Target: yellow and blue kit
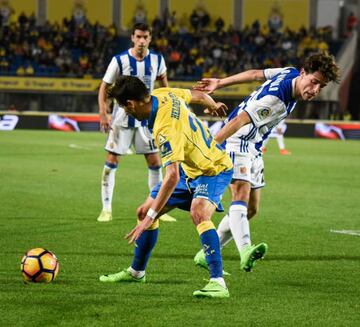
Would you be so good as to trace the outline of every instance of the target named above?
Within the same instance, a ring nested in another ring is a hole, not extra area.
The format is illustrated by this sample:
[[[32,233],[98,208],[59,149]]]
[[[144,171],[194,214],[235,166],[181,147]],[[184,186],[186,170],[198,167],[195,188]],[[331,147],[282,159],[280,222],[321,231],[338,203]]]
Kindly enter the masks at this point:
[[[167,204],[169,206],[177,207],[184,210],[189,210],[193,197],[203,197],[215,204],[218,210],[223,211],[220,202],[223,193],[231,180],[232,172],[232,164],[231,160],[224,150],[216,143],[207,127],[189,110],[188,105],[191,98],[191,91],[186,89],[165,88],[162,88],[152,91],[152,108],[149,120],[149,127],[153,130],[154,138],[160,151],[163,167],[175,162],[181,163],[180,174],[180,180]],[[155,198],[162,184],[158,184],[151,192],[151,196]]]
[[[191,90],[168,88],[160,88],[152,92],[152,108],[149,120],[149,128],[153,130],[154,138],[160,151],[163,167],[175,162],[180,162],[180,180],[166,205],[171,207],[175,207],[185,210],[190,210],[192,199],[198,197],[205,198],[213,203],[219,211],[223,211],[220,201],[223,193],[231,181],[233,171],[231,159],[221,147],[215,142],[206,126],[189,110],[188,105],[191,99]],[[208,220],[198,224],[197,228],[209,268],[211,278],[222,277],[222,264],[219,239],[214,224]],[[158,235],[158,225],[154,225],[154,228],[144,231],[136,243],[133,261],[131,267],[138,271],[144,271],[152,250],[156,243]],[[151,197],[156,198],[161,186],[160,182],[151,192]]]

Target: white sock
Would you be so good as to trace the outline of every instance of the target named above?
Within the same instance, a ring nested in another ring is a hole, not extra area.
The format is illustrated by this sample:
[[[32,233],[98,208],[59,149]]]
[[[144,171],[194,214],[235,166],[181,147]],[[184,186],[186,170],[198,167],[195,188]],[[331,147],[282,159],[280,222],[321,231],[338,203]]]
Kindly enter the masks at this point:
[[[118,165],[114,164],[105,163],[102,175],[101,186],[101,194],[102,200],[103,210],[108,211],[112,211],[112,202],[113,192],[115,184],[115,175],[117,167],[117,166]]]
[[[215,281],[221,285],[222,287],[226,288],[226,285],[224,280],[223,277],[219,277],[215,278],[210,278],[210,281]]]
[[[139,271],[135,270],[130,266],[128,269],[128,273],[129,271],[131,275],[135,278],[141,278],[145,275],[145,271]]]
[[[229,215],[225,215],[218,226],[217,231],[217,233],[219,237],[220,243],[220,247],[222,248],[228,244],[233,238],[231,232],[229,222]]]
[[[279,149],[281,150],[285,149],[284,139],[283,135],[277,135],[277,141]]]
[[[234,201],[231,205],[229,211],[229,224],[233,238],[234,238],[238,251],[242,250],[246,245],[251,245],[250,234],[250,229],[249,222],[247,218],[247,206],[245,202],[241,201]]]
[[[148,182],[149,190],[151,191],[158,183],[162,181],[162,171],[161,166],[156,166],[158,167],[149,167],[148,172]]]

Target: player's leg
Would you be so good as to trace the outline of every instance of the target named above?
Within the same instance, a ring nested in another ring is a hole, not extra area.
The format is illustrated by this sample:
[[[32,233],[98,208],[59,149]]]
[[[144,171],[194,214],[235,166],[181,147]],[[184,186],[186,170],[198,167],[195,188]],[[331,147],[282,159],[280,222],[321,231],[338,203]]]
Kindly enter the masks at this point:
[[[255,216],[259,211],[261,195],[261,188],[265,186],[264,173],[264,163],[262,157],[258,156],[252,160],[251,175],[251,182],[252,187],[248,203],[248,207],[247,220],[249,220]],[[248,245],[242,249],[240,253],[241,259],[240,268],[246,271],[251,271],[257,260],[262,259],[265,255],[267,251],[268,247],[266,243],[262,242],[254,245]]]
[[[159,219],[156,219],[150,227],[141,234],[140,238],[136,241],[136,245],[134,249],[134,255],[132,263],[130,267],[118,273],[107,275],[100,276],[100,281],[105,282],[120,282],[145,281],[145,269],[151,254],[151,252],[156,244],[158,236]],[[191,196],[186,182],[186,178],[182,172],[180,174],[180,179],[173,193],[170,197],[166,205],[159,214],[160,215],[169,211],[176,207],[186,210],[190,210]],[[159,191],[162,183],[158,183],[152,190],[149,197],[144,202],[137,210],[137,216],[140,221],[145,217],[147,212],[151,206]]]
[[[245,240],[246,242],[243,247],[250,243],[250,235],[249,224],[247,221],[247,204],[249,200],[251,185],[250,183],[251,179],[251,170],[252,160],[250,156],[237,154],[231,151],[230,155],[233,159],[234,169],[232,184],[230,185],[230,189],[232,196],[232,202],[230,206],[228,214],[224,216],[219,225],[217,231],[220,241],[221,248],[230,242],[234,237],[238,250],[240,251],[242,247],[240,246]],[[195,256],[194,259],[195,264],[206,269],[205,255],[201,249]]]
[[[161,163],[160,158],[158,153],[148,153],[150,154],[145,154],[145,158],[147,163],[148,169],[148,182],[149,190],[151,191],[158,183],[162,181],[162,176]]]
[[[231,197],[232,201],[229,209],[229,225],[230,229],[238,250],[241,254],[241,250],[247,246],[251,245],[250,228],[247,213],[248,204],[251,190],[251,186],[250,182],[242,180],[233,180],[230,186],[231,193]]]
[[[117,169],[120,156],[126,154],[131,145],[134,131],[133,129],[129,128],[116,127],[115,123],[109,133],[107,142],[105,148],[108,152],[102,174],[101,186],[102,211],[97,220],[101,222],[106,222],[112,220],[112,202],[113,194],[115,186],[115,177]]]
[[[287,128],[287,125],[283,122],[281,123],[280,123],[276,129],[276,138],[279,149],[280,154],[285,155],[291,155],[291,152],[286,149],[285,147],[284,134]]]
[[[267,145],[269,141],[270,138],[269,137],[264,140],[263,141],[262,145],[262,149],[261,149],[263,153],[266,153],[267,149]]]
[[[118,273],[100,276],[100,282],[145,282],[146,278],[145,275],[145,271],[153,249],[157,242],[159,231],[159,221],[157,218],[150,227],[142,233],[139,239],[135,243],[133,259],[130,267]],[[138,222],[144,219],[154,200],[150,195],[141,206],[137,210],[137,214]],[[164,213],[172,209],[171,207],[164,207],[160,214]]]
[[[260,208],[261,192],[261,188],[252,188],[251,191],[248,206],[248,220],[252,219],[254,217],[258,214]]]
[[[222,261],[219,239],[214,225],[210,219],[215,209],[214,204],[205,199],[197,198],[192,201],[191,212],[191,216],[199,234],[206,260],[210,273],[210,282],[203,289],[195,291],[193,295],[197,297],[228,297],[229,295],[223,276]]]
[[[135,149],[137,154],[144,154],[147,163],[148,169],[148,184],[150,192],[158,183],[162,181],[162,177],[161,162],[160,157],[158,153],[158,149],[156,148],[153,136],[149,130],[146,126],[141,126],[136,129],[134,140]]]
[[[202,289],[194,292],[193,296],[202,297],[228,297],[229,295],[223,276],[222,261],[219,238],[214,225],[210,220],[216,208],[220,211],[223,211],[220,201],[221,197],[228,185],[231,179],[232,171],[228,171],[212,177],[206,176],[200,176],[192,182],[190,182],[190,186],[194,193],[190,211],[192,219],[198,231],[210,274],[210,282]]]

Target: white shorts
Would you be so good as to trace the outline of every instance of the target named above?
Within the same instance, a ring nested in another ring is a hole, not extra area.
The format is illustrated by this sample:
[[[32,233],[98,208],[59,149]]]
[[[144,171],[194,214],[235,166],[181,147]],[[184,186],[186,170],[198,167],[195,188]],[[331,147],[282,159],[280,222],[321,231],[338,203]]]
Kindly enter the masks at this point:
[[[137,154],[147,154],[154,153],[158,152],[153,136],[149,130],[146,126],[135,127],[131,128],[118,126],[112,126],[112,127],[109,133],[105,148],[106,151],[120,155],[125,155],[133,144],[135,149]]]
[[[230,152],[229,154],[233,162],[234,167],[233,168],[234,172],[233,173],[233,180],[241,180],[246,181],[251,183],[251,188],[253,189],[260,188],[265,186],[264,173],[264,164],[262,156],[256,156],[240,154],[234,152]]]

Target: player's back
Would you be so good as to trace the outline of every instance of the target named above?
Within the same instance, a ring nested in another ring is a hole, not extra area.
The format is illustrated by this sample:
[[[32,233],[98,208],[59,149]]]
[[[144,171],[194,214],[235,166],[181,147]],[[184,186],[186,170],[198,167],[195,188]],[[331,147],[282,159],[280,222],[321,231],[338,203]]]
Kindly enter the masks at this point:
[[[175,161],[181,162],[184,170],[187,175],[192,178],[202,175],[212,176],[229,169],[233,167],[230,159],[223,149],[215,142],[208,129],[189,109],[188,104],[191,98],[191,90],[166,88],[156,89],[153,93],[153,110],[150,122],[153,126],[153,130],[156,141],[159,147],[164,166]]]

